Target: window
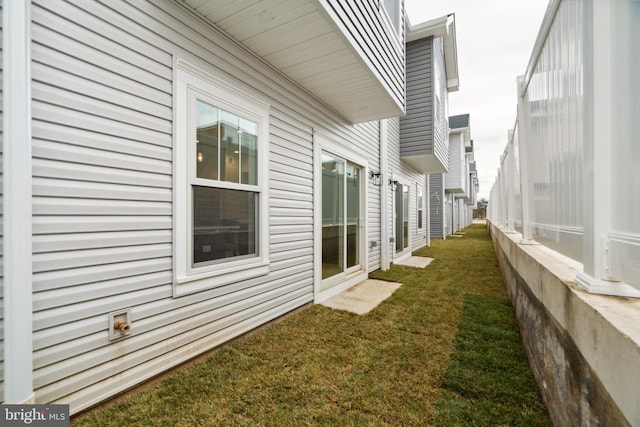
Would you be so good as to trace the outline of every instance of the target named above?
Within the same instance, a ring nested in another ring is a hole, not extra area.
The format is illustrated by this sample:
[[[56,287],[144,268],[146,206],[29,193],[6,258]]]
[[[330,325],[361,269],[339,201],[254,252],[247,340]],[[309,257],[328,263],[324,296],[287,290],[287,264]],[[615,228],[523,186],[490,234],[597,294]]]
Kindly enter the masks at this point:
[[[398,183],[395,186],[394,214],[395,220],[395,247],[396,253],[401,253],[409,247],[409,186]]]
[[[180,294],[268,273],[267,193],[266,154],[268,146],[268,106],[261,101],[236,89],[218,78],[178,59],[176,65],[174,169],[175,293]]]
[[[423,197],[422,190],[418,190],[417,195],[417,228],[422,230],[423,226]]]

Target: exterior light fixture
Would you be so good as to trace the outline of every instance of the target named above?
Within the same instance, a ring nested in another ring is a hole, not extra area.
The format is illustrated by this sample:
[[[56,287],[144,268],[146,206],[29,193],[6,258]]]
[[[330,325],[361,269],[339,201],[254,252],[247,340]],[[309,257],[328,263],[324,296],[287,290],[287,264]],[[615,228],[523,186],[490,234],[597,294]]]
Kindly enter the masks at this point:
[[[396,180],[391,180],[390,178],[389,183],[389,184],[392,190],[395,191],[397,188],[398,181]]]
[[[369,176],[373,185],[378,186],[382,185],[381,184],[381,179],[382,175],[380,172],[376,172],[370,171]]]

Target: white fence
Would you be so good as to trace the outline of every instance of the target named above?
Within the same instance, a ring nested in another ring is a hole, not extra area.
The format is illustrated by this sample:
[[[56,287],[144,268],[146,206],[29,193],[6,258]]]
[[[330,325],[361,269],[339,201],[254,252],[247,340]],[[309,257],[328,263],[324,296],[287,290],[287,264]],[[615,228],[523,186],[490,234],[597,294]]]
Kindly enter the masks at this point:
[[[488,216],[494,223],[522,236],[524,243],[535,241],[582,263],[585,270],[577,275],[576,282],[591,292],[625,296],[640,296],[640,168],[635,167],[640,160],[640,142],[634,132],[634,123],[640,121],[640,83],[636,75],[640,66],[640,0],[551,0],[525,75],[518,79],[518,111],[515,126],[510,132],[496,180],[491,192]]]

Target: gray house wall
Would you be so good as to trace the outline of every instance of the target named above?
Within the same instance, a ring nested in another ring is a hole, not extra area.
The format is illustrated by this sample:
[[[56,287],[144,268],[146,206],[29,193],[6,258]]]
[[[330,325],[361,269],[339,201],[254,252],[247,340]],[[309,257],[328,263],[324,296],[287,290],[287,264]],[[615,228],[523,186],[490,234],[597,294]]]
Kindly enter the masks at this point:
[[[445,59],[443,51],[443,43],[442,38],[437,38],[433,40],[433,71],[435,75],[433,89],[434,93],[433,126],[433,150],[434,154],[448,170],[449,160],[449,134],[448,111],[448,99],[447,78],[445,66]],[[439,102],[435,101],[437,95]]]
[[[400,155],[407,156],[425,154],[433,154],[433,120],[434,116],[433,105],[432,56],[432,37],[420,39],[407,43],[407,62],[406,66],[407,72],[406,76],[407,82],[407,99],[406,116],[400,118],[400,124],[402,131],[400,138]]]
[[[70,403],[72,414],[100,401],[313,300],[313,130],[318,129],[366,157],[371,170],[379,170],[379,122],[351,125],[178,2],[154,0],[132,4],[116,1],[103,3],[74,0],[55,2],[35,0],[32,7],[33,139],[33,301],[34,388],[37,402]],[[268,275],[179,297],[173,297],[173,192],[172,188],[173,130],[173,58],[181,58],[228,76],[228,82],[247,92],[256,93],[270,102],[269,185],[269,207],[270,237],[270,270]],[[108,339],[107,313],[128,308],[131,312],[131,336],[114,343]],[[379,188],[367,183],[369,241],[380,235]],[[369,252],[369,271],[379,267],[379,246]],[[390,141],[397,145],[397,120]],[[405,175],[418,181],[419,174],[404,170]]]
[[[448,121],[447,117],[448,105],[447,77],[446,72],[442,38],[425,37],[407,43],[407,114],[400,118],[401,129],[400,140],[400,153],[402,157],[423,173],[437,173],[446,171],[448,164]]]

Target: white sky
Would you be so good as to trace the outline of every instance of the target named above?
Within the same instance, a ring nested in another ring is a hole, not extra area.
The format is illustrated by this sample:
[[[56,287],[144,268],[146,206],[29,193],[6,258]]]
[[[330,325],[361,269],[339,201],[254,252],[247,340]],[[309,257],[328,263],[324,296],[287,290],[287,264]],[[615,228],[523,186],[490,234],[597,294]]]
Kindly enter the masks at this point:
[[[488,198],[499,164],[499,158],[507,143],[507,132],[514,126],[517,107],[516,78],[524,73],[549,0],[405,0],[405,9],[412,25],[440,17],[455,12],[460,90],[449,94],[449,115],[469,113],[480,185],[479,198]]]

